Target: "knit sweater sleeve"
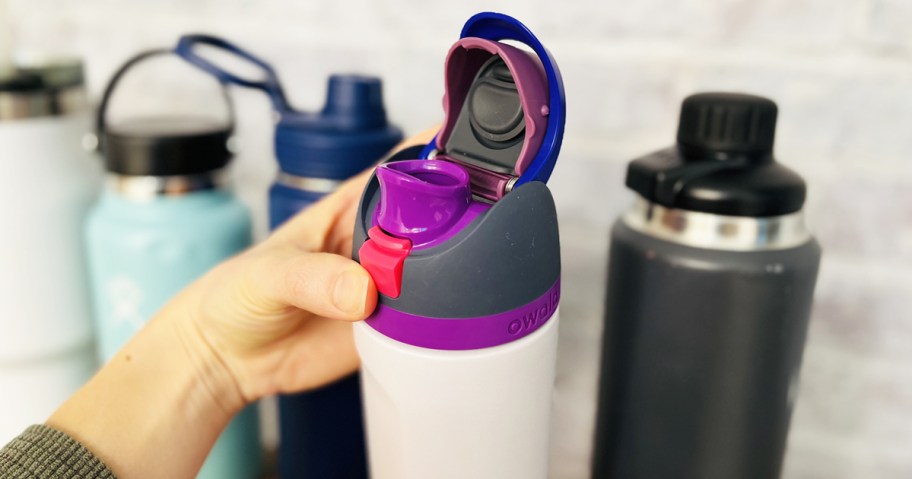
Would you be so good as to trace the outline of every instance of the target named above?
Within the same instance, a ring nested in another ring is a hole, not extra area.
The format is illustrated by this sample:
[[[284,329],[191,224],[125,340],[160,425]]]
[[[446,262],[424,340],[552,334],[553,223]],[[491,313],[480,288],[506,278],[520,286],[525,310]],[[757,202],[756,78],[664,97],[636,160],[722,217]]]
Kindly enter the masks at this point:
[[[9,479],[115,479],[116,477],[100,459],[76,440],[62,432],[47,426],[35,425],[31,427],[0,450],[0,478]]]

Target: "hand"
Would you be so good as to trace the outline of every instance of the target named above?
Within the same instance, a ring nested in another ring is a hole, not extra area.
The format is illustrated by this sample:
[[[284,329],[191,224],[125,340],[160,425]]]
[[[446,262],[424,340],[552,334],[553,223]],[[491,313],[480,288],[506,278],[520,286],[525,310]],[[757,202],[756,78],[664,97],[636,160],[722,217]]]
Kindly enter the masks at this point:
[[[351,259],[352,237],[356,209],[365,185],[371,174],[369,170],[348,181],[337,191],[290,220],[264,242],[214,269],[177,299],[172,307],[185,312],[182,325],[191,343],[200,341],[199,347],[209,348],[225,365],[236,382],[243,404],[268,395],[301,391],[327,384],[355,371],[359,363],[353,340],[351,322],[365,319],[376,306],[377,292],[369,273]],[[410,140],[409,145],[428,143],[436,130],[430,130]]]
[[[288,222],[264,242],[223,263],[180,293],[153,318],[95,377],[54,413],[47,423],[81,441],[121,477],[193,477],[212,445],[234,414],[249,403],[269,394],[298,391],[326,384],[356,370],[358,362],[351,331],[351,322],[366,318],[376,305],[377,293],[369,274],[350,258],[355,210],[370,172],[365,172]],[[435,130],[421,134],[397,147],[427,143]]]
[[[183,292],[169,307],[179,318],[175,322],[189,347],[216,355],[238,388],[239,402],[227,405],[231,410],[270,394],[295,392],[320,386],[357,370],[358,360],[353,342],[350,322],[365,319],[375,308],[377,293],[369,274],[350,258],[355,209],[370,172],[365,172],[345,184],[337,191],[290,220],[263,243],[223,263]]]

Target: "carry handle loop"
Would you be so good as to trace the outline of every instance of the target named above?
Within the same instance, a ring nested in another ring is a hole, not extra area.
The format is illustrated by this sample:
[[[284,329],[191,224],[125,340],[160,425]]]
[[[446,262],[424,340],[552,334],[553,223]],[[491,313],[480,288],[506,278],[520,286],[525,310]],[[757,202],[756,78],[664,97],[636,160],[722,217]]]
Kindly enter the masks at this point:
[[[137,64],[151,58],[166,55],[173,54],[174,51],[167,49],[154,49],[139,53],[126,61],[113,75],[104,90],[96,114],[96,130],[97,148],[99,152],[104,152],[104,142],[106,127],[107,126],[106,117],[107,110],[114,92],[115,88],[129,70]],[[227,90],[224,84],[220,82],[222,94],[226,102],[229,121],[232,131],[235,123],[235,113],[234,108]]]
[[[218,37],[201,34],[183,35],[179,40],[174,52],[185,60],[212,75],[222,82],[260,90],[267,94],[276,110],[281,113],[291,111],[277,75],[273,68],[263,60],[238,46]],[[264,72],[264,79],[259,81],[245,78],[220,67],[197,53],[195,47],[202,45],[213,47],[234,55],[255,65]]]

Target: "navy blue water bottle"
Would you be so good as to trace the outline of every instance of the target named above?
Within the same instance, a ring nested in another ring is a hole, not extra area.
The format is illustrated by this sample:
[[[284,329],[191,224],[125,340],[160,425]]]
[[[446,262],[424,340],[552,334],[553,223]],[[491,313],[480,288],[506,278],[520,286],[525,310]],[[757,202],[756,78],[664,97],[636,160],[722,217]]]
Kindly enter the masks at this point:
[[[356,75],[332,75],[329,80],[326,104],[319,114],[295,113],[283,115],[276,129],[275,148],[280,170],[270,190],[270,226],[274,228],[324,195],[336,189],[341,182],[368,168],[403,138],[401,130],[388,123],[382,100],[382,84],[379,78]]]
[[[299,112],[289,106],[277,76],[272,67],[253,55],[219,38],[201,35],[192,35],[181,38],[178,50],[184,58],[225,82],[261,90],[269,96],[279,117],[275,132],[275,152],[279,165],[278,175],[269,192],[270,227],[274,229],[300,211],[334,190],[345,180],[369,167],[402,139],[402,130],[388,123],[382,100],[381,80],[374,77],[354,75],[334,75],[330,78],[325,106],[318,112]],[[317,391],[279,397],[280,427],[279,471],[282,478],[354,479],[367,477],[367,470],[359,379],[356,373]],[[252,81],[229,72],[197,54],[193,47],[201,44],[222,49],[254,64],[264,71],[264,80]]]

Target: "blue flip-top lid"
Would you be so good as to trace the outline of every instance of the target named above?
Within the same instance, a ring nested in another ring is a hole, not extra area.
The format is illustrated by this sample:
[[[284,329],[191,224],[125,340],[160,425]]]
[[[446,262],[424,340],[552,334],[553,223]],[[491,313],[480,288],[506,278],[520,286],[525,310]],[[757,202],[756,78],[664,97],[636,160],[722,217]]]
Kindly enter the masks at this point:
[[[466,22],[460,35],[460,39],[477,38],[498,42],[504,40],[511,40],[525,45],[531,49],[540,61],[547,81],[548,103],[548,114],[545,132],[537,152],[531,161],[523,170],[516,182],[516,186],[532,181],[547,182],[555,165],[561,146],[566,116],[566,103],[563,82],[559,69],[551,54],[528,28],[515,18],[502,14],[490,12],[484,12],[475,15]],[[422,158],[426,158],[436,153],[439,146],[437,136],[422,152]]]
[[[402,139],[402,131],[388,122],[382,98],[382,83],[379,78],[359,75],[334,75],[329,78],[326,103],[319,112],[307,112],[294,109],[289,105],[277,75],[270,65],[243,49],[220,38],[206,35],[186,35],[181,38],[175,50],[184,59],[214,76],[222,82],[261,90],[268,95],[279,117],[275,132],[275,153],[282,171],[297,176],[343,180],[367,168]],[[253,64],[264,72],[262,81],[244,78],[214,64],[195,50],[197,45],[205,45],[229,52]]]

